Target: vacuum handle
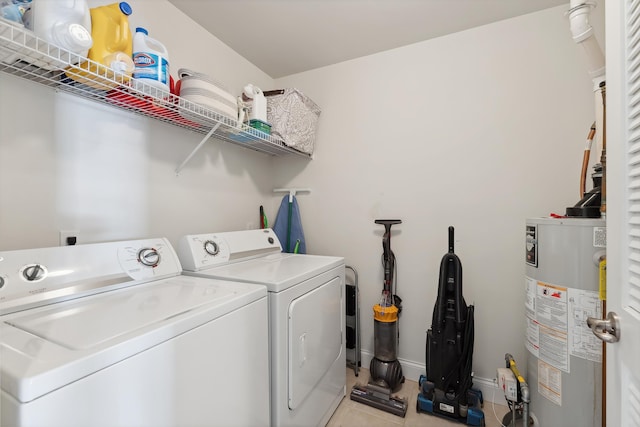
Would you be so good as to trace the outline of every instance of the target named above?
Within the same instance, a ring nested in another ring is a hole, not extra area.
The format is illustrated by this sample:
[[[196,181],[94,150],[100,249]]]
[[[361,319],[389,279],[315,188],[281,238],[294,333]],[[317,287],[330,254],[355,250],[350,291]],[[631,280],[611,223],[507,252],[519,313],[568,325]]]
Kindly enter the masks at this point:
[[[454,253],[454,228],[453,226],[449,226],[448,229],[448,239],[449,253]]]
[[[397,224],[401,224],[403,220],[395,219],[387,219],[385,220],[381,219],[377,219],[374,221],[376,224],[380,224],[385,226],[385,232],[389,234],[391,230],[391,226]]]

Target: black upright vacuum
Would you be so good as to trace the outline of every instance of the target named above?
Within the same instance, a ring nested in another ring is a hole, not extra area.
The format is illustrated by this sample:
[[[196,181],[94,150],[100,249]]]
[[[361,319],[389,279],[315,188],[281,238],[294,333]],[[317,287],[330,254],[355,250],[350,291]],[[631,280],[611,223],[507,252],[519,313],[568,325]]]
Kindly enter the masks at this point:
[[[403,222],[399,220],[375,220],[375,224],[381,224],[385,226],[385,231],[382,242],[383,250],[382,260],[384,271],[383,289],[379,303],[373,306],[374,316],[374,356],[370,364],[370,378],[368,384],[364,386],[357,384],[353,387],[350,397],[351,399],[402,417],[406,416],[407,404],[406,399],[391,395],[397,391],[404,381],[401,365],[397,358],[398,332],[398,317],[402,309],[401,300],[394,292],[395,266],[395,256],[391,248],[391,226]]]
[[[466,304],[462,292],[462,263],[454,251],[454,228],[449,226],[449,251],[441,259],[438,292],[432,318],[432,327],[427,331],[426,350],[426,376],[421,376],[419,380],[420,392],[417,399],[417,411],[450,418],[476,426],[484,426],[484,414],[479,408],[482,403],[482,392],[472,388],[472,365],[474,338],[474,306]]]

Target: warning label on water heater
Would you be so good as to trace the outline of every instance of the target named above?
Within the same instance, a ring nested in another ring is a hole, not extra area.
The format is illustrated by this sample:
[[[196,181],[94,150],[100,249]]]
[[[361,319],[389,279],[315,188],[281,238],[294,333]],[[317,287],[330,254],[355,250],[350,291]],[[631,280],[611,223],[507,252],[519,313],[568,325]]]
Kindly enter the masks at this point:
[[[602,305],[597,291],[591,291],[569,288],[569,350],[571,355],[599,363],[602,361],[602,342],[592,332],[587,323],[587,317],[602,318]]]
[[[562,376],[561,371],[547,364],[540,360],[538,360],[538,390],[540,394],[557,405],[562,406]]]
[[[537,281],[526,277],[526,300],[527,330],[526,345],[529,351],[541,360],[562,371],[569,372],[568,329],[568,288]]]
[[[590,291],[564,287],[539,281],[526,276],[526,296],[525,303],[527,327],[526,332],[526,347],[533,355],[555,368],[570,373],[570,356],[578,357],[595,362],[601,362],[602,356],[602,344],[592,333],[586,324],[586,318],[591,317],[601,318],[601,304],[597,291]]]

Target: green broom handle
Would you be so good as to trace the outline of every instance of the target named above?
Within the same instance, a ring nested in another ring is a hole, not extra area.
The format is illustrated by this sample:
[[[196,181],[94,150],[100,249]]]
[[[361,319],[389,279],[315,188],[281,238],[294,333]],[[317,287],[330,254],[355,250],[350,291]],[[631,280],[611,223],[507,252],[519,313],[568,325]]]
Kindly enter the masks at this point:
[[[289,200],[288,211],[288,217],[286,247],[286,252],[290,254],[291,240],[291,232],[292,212],[292,208],[293,204],[291,196]]]

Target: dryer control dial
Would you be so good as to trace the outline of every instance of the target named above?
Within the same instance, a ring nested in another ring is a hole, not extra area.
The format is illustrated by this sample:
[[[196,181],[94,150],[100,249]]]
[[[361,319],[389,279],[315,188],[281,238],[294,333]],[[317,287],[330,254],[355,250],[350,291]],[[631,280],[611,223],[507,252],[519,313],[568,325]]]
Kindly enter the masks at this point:
[[[207,240],[204,244],[204,248],[205,252],[213,256],[217,255],[219,253],[220,249],[218,245],[215,241],[211,240]]]
[[[140,263],[146,266],[153,267],[157,265],[160,261],[160,255],[155,248],[142,248],[138,253],[138,259]]]

